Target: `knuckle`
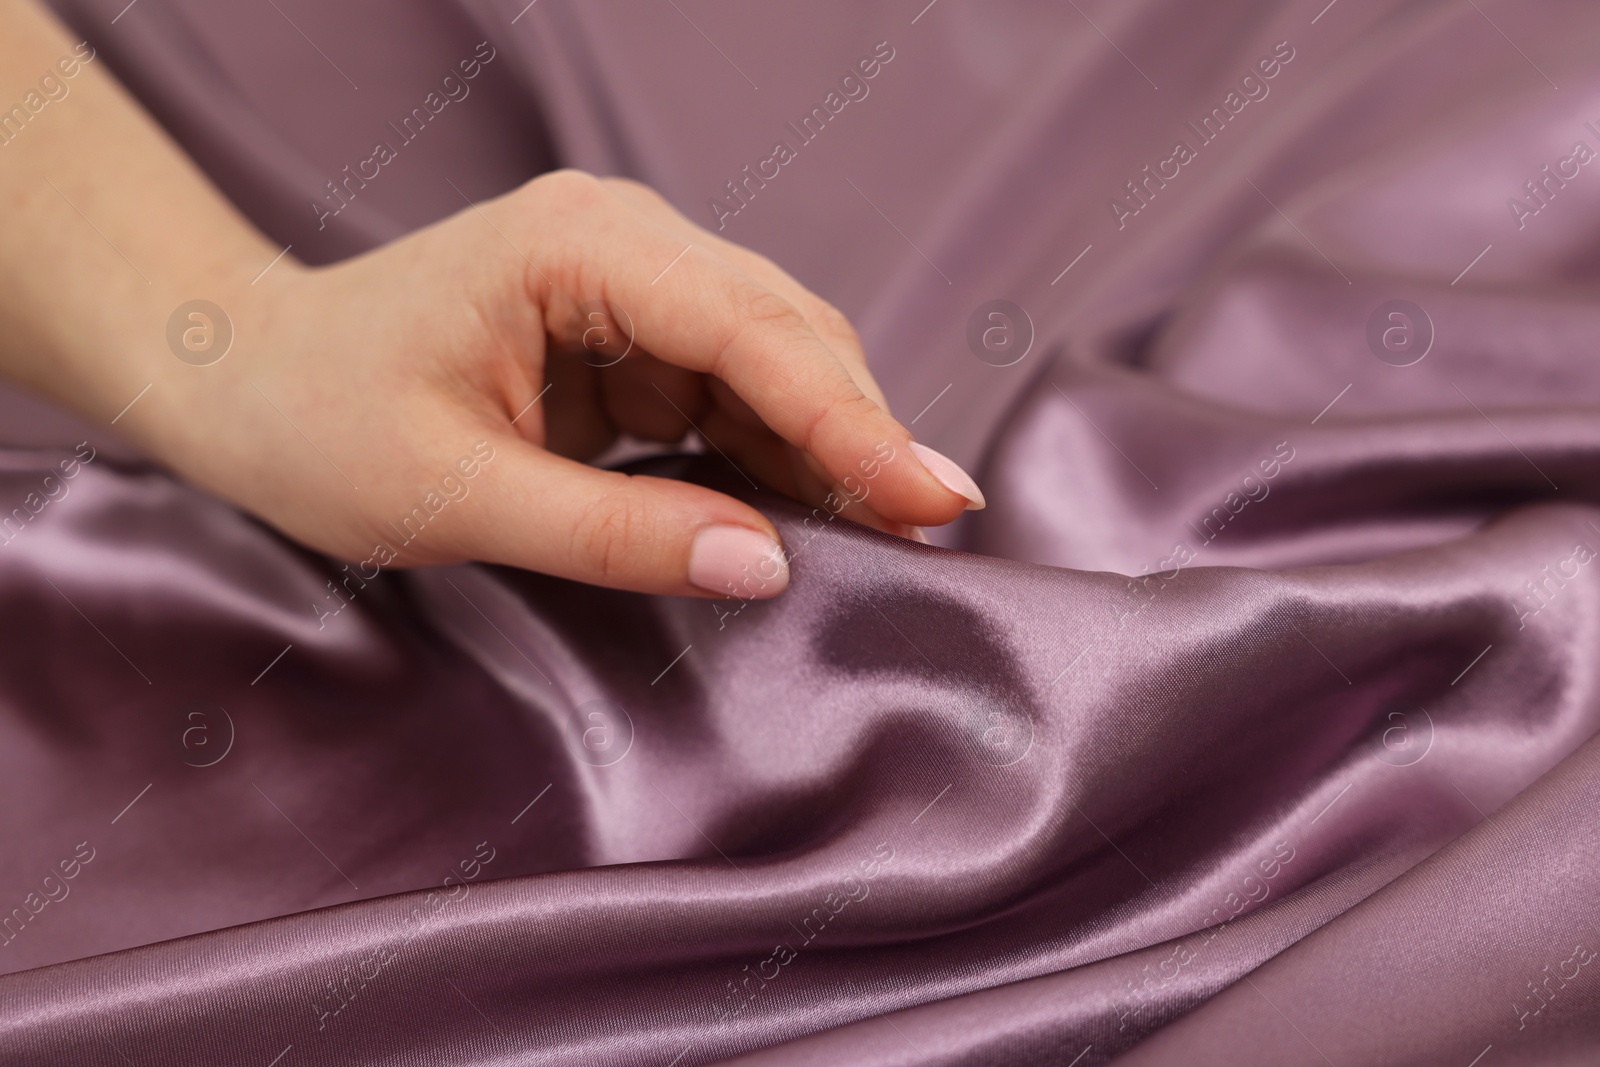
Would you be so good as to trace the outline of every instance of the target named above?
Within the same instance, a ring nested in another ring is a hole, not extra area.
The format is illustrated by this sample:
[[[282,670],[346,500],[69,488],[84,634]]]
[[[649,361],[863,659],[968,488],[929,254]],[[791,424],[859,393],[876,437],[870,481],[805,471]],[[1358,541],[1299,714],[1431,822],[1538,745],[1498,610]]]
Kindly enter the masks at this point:
[[[713,363],[712,371],[726,380],[726,372],[735,357],[746,358],[761,350],[774,334],[811,334],[810,326],[799,310],[779,295],[762,287],[740,284],[732,290],[730,324]]]
[[[817,456],[819,444],[827,426],[831,423],[838,422],[845,426],[864,425],[866,421],[879,414],[879,410],[874,402],[858,390],[852,388],[849,393],[821,406],[807,422],[802,432],[800,446],[802,450]]]
[[[852,322],[840,311],[830,303],[819,298],[814,309],[814,319],[825,333],[846,343],[854,350],[862,347],[859,335]]]
[[[630,489],[623,474],[619,482],[602,492],[583,509],[573,533],[572,549],[577,562],[589,573],[605,579],[614,579],[626,572],[628,561],[638,548],[650,540],[650,524],[646,507]]]
[[[607,177],[600,180],[604,188],[634,199],[646,201],[655,204],[667,204],[666,199],[656,189],[645,183],[627,177]]]
[[[791,303],[776,293],[761,287],[740,288],[736,300],[736,313],[741,326],[753,326],[768,330],[799,331],[809,332],[809,326],[803,314]]]
[[[572,168],[566,168],[542,175],[528,183],[528,188],[539,192],[543,195],[564,204],[586,206],[597,204],[605,198],[606,194],[602,181],[590,173]]]

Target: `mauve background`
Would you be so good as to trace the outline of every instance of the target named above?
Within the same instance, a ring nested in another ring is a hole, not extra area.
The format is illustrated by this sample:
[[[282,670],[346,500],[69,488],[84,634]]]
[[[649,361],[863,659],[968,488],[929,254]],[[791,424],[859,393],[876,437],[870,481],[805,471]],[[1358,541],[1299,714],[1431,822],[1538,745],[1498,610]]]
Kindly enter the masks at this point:
[[[224,3],[76,0],[56,7],[265,230],[312,262],[349,255],[466,206],[562,163],[648,180],[703,226],[713,197],[883,40],[895,58],[723,231],[771,257],[856,319],[889,397],[921,438],[977,471],[991,503],[922,547],[835,522],[798,550],[790,592],[720,623],[712,607],[473,567],[385,576],[320,631],[311,607],[338,568],[140,461],[111,436],[8,394],[0,421],[0,503],[14,507],[80,439],[101,449],[62,499],[0,550],[1,913],[86,841],[95,856],[0,954],[0,1064],[482,1064],[921,1063],[1475,1063],[1582,1062],[1595,1037],[1600,979],[1569,961],[1595,951],[1599,589],[1590,566],[1517,609],[1526,584],[1600,540],[1595,284],[1600,182],[1586,167],[1520,229],[1506,202],[1600,123],[1599,12],[1579,2],[932,4],[661,2]],[[497,58],[325,231],[307,202],[485,39]],[[1295,58],[1122,230],[1107,203],[1281,41]],[[1026,308],[1035,340],[1014,366],[992,367],[967,346],[968,319],[995,298]],[[1391,299],[1423,307],[1435,337],[1422,361],[1394,367],[1368,348],[1367,320]],[[799,927],[877,848],[893,855],[810,942]],[[1283,451],[1267,489],[1206,542],[1195,528]],[[731,1018],[727,993],[781,941],[798,953]],[[582,744],[597,698],[632,739],[598,754]],[[492,849],[465,897],[433,910],[424,893]],[[369,979],[362,971],[416,908],[433,918]],[[797,505],[761,495],[793,547],[805,538]],[[1180,541],[1193,553],[1178,575],[1141,585],[1119,576],[1166,567]],[[677,469],[738,490],[730,470],[704,458]]]

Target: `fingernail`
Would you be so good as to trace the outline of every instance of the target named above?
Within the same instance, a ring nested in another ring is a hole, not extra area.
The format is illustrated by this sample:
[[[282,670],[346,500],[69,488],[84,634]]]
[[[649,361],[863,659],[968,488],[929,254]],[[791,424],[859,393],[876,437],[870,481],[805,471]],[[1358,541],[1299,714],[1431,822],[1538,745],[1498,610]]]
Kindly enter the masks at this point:
[[[788,566],[781,546],[765,533],[743,526],[715,525],[703,528],[696,535],[692,544],[689,565],[689,579],[695,586],[708,591],[747,599],[772,597],[785,590],[789,579]]]
[[[923,527],[912,526],[908,528],[908,536],[909,538],[925,545],[932,545]]]
[[[971,477],[951,459],[917,442],[911,442],[909,447],[930,473],[945,487],[968,501],[967,510],[983,509],[987,505],[983,494]]]

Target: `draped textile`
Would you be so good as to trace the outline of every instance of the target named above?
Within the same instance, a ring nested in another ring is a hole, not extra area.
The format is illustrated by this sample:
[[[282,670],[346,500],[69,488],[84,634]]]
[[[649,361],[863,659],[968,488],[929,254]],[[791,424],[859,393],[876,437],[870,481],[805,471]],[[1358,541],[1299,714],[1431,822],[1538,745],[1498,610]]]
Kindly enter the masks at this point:
[[[58,10],[260,227],[312,263],[364,250],[562,163],[647,180],[698,222],[765,253],[854,318],[900,418],[977,474],[990,502],[920,546],[752,489],[715,454],[642,461],[754,500],[794,553],[790,591],[761,604],[644,597],[479,565],[386,574],[340,597],[341,569],[144,461],[113,434],[9,393],[0,412],[0,607],[7,622],[0,660],[0,1064],[992,1064],[1498,1064],[1583,1062],[1600,1026],[1599,828],[1600,363],[1596,363],[1600,14],[1577,0],[996,4],[466,1],[454,4],[61,0]]]

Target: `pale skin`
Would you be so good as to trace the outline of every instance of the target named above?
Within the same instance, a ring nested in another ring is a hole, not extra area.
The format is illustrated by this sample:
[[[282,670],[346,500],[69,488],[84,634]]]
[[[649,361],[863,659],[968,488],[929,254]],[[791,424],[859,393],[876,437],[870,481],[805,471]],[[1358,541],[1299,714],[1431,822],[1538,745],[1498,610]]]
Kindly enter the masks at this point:
[[[651,593],[717,597],[727,574],[777,553],[739,596],[775,596],[789,581],[773,525],[752,506],[701,486],[587,466],[621,431],[651,441],[678,442],[693,425],[753,479],[831,511],[853,495],[842,515],[906,537],[951,520],[983,498],[949,461],[911,446],[911,433],[891,416],[846,318],[764,258],[693,225],[645,185],[566,170],[546,175],[368,254],[328,267],[308,268],[287,255],[251,284],[282,250],[244,219],[97,60],[72,77],[69,97],[46,108],[0,151],[0,372],[103,426],[149,384],[115,429],[180,476],[251,512],[299,542],[346,561],[368,560],[376,543],[397,541],[387,524],[412,509],[483,440],[494,450],[461,501],[445,508],[390,566],[482,560],[596,584]],[[0,107],[22,99],[78,42],[33,0],[0,0]],[[199,297],[217,303],[232,321],[235,339],[225,358],[207,367],[182,361],[168,347],[167,322],[176,307]],[[617,365],[596,369],[573,342],[578,309],[596,303],[623,311],[633,327],[634,349]]]

